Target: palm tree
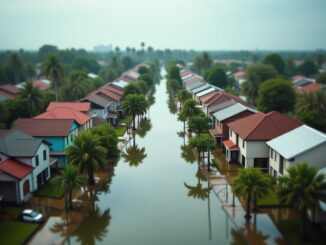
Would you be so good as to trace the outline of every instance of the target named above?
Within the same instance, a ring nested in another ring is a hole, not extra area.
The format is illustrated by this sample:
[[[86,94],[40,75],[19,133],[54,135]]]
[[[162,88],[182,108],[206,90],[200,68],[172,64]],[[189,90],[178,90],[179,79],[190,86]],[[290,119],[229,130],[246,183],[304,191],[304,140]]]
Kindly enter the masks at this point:
[[[13,71],[14,75],[15,84],[18,84],[20,81],[20,76],[23,65],[18,56],[16,53],[14,53],[10,55],[9,60],[9,68]]]
[[[210,126],[209,125],[211,121],[212,120],[208,117],[202,114],[200,115],[191,116],[188,120],[188,124],[191,129],[195,131],[197,135],[200,135],[200,133],[206,130],[206,131],[208,130]]]
[[[98,241],[102,241],[105,236],[108,232],[108,228],[111,220],[110,209],[106,209],[105,211],[101,211],[99,207],[95,205],[89,212],[84,221],[81,225],[76,232],[77,238],[77,242],[83,245],[94,245],[98,243]],[[91,226],[88,225],[91,224]]]
[[[141,119],[139,123],[139,127],[137,133],[140,137],[144,138],[149,130],[152,128],[151,120],[145,117]]]
[[[280,189],[278,193],[278,196],[281,203],[293,205],[301,214],[301,225],[300,236],[302,239],[306,238],[306,234],[305,225],[307,222],[307,210],[315,210],[319,205],[319,201],[326,201],[326,196],[325,192],[326,186],[326,182],[325,175],[316,173],[319,171],[314,166],[310,166],[306,163],[302,163],[291,167],[287,169],[288,175],[279,178],[280,182]]]
[[[43,72],[46,77],[51,80],[51,81],[54,85],[56,97],[56,101],[58,101],[58,86],[59,82],[63,79],[64,75],[64,70],[60,62],[58,57],[54,55],[50,55],[46,60],[43,65]]]
[[[232,187],[233,192],[235,195],[239,195],[247,199],[246,209],[246,213],[244,217],[247,219],[251,218],[250,212],[251,210],[250,205],[252,196],[255,197],[260,198],[267,195],[270,189],[271,182],[269,177],[263,174],[261,170],[257,168],[248,168],[246,169],[240,169],[238,176],[234,180]]]
[[[95,184],[94,175],[94,171],[98,169],[103,169],[106,162],[106,158],[107,152],[105,148],[101,146],[100,139],[89,132],[83,132],[75,138],[73,142],[65,151],[67,155],[69,162],[78,166],[80,173],[88,173],[88,184],[91,185]]]
[[[184,101],[188,99],[191,99],[192,97],[191,93],[189,92],[185,89],[180,89],[177,93],[177,99],[179,100],[180,104],[180,109],[181,107],[181,106]]]
[[[68,192],[68,201],[67,199],[67,195],[66,195],[65,200],[65,206],[67,210],[68,205],[71,209],[72,207],[72,191],[81,187],[85,184],[86,180],[84,176],[78,174],[78,170],[77,167],[71,164],[67,164],[65,168],[63,170],[61,175],[58,175],[52,178],[51,182],[59,189],[64,189],[66,194]]]
[[[32,116],[39,112],[39,111],[43,106],[43,101],[41,91],[36,87],[35,87],[31,81],[29,81],[24,84],[23,83],[23,88],[21,90],[19,94],[19,97],[25,101],[28,105],[30,113],[30,116]]]
[[[201,155],[201,151],[202,152],[208,151],[208,170],[210,170],[210,150],[214,149],[215,147],[215,143],[214,139],[210,136],[206,135],[198,135],[190,140],[189,143],[192,147],[197,149],[198,155],[198,166],[200,163]]]
[[[201,180],[206,181],[206,179],[204,175],[202,173],[200,169],[198,169],[196,175],[197,179],[197,183],[195,186],[191,186],[186,183],[184,183],[184,186],[189,190],[188,192],[188,196],[193,198],[198,199],[204,200],[208,198],[211,187],[203,187]]]
[[[145,148],[139,148],[138,145],[133,145],[131,146],[126,148],[125,152],[122,153],[122,156],[124,160],[124,162],[128,162],[129,164],[129,166],[133,166],[137,167],[138,165],[142,163],[142,162],[147,156],[147,154],[145,152]]]
[[[296,114],[301,114],[307,112],[314,112],[322,118],[326,118],[326,93],[323,89],[318,91],[309,93],[305,93],[301,94],[298,96],[296,104],[295,109]]]
[[[202,111],[198,108],[198,104],[196,100],[192,99],[188,99],[184,101],[181,112],[179,113],[183,114],[184,117],[188,119],[190,117],[196,115],[197,115]]]
[[[194,163],[196,160],[195,155],[194,155],[192,146],[188,144],[184,145],[183,145],[179,148],[181,148],[181,156],[186,162],[190,163]]]
[[[133,130],[136,130],[136,124],[135,119],[137,115],[141,115],[145,113],[146,112],[148,107],[148,103],[144,95],[135,94],[131,94],[127,96],[126,97],[122,105],[124,113],[128,114],[126,115],[131,115],[133,120]]]

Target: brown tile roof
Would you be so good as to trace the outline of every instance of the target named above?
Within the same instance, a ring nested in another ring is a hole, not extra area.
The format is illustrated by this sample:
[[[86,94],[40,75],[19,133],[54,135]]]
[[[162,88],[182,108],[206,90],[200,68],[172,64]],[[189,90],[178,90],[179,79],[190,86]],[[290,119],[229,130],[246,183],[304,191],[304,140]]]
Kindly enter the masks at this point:
[[[90,103],[88,102],[51,102],[47,108],[46,111],[50,111],[56,108],[68,108],[76,110],[82,112],[86,112],[90,111]]]
[[[13,99],[20,91],[21,90],[13,85],[9,84],[4,84],[6,85],[0,85],[0,96],[4,97],[8,99]]]
[[[302,86],[294,86],[295,90],[300,93],[308,93],[317,91],[321,89],[321,85],[318,83],[312,83]]]
[[[223,91],[220,91],[220,94],[217,95],[213,97],[207,102],[204,104],[208,107],[212,105],[216,105],[220,103],[222,103],[228,100],[232,99],[239,103],[244,104],[242,105],[250,106],[250,104],[244,100],[237,96]]]
[[[33,168],[15,160],[15,159],[10,158],[0,163],[0,171],[4,172],[5,173],[18,179],[22,179],[23,178],[27,175],[32,172]]]
[[[116,94],[121,96],[122,94],[123,96],[123,90],[121,90],[116,87],[112,86],[109,84],[110,85],[105,85],[105,89],[106,89]]]
[[[207,95],[200,97],[200,100],[202,103],[206,103],[213,98],[219,95],[220,94],[219,92],[221,91],[215,91],[212,93],[210,93]]]
[[[17,120],[14,128],[22,131],[32,136],[36,136],[40,137],[45,136],[50,136],[57,137],[68,136],[70,132],[72,125],[74,121],[73,119],[56,119],[58,120],[41,119],[34,118],[22,119],[22,118]]]
[[[281,135],[302,125],[303,123],[297,120],[285,115],[275,111],[273,111],[266,114],[260,112],[237,120],[227,124],[227,126],[240,136],[242,139],[255,141],[256,140],[262,140],[264,141],[272,139]]]
[[[95,94],[91,95],[83,99],[82,101],[88,101],[97,105],[104,108],[108,106],[108,105],[112,103],[112,101],[108,99],[98,95],[99,94]]]
[[[89,121],[92,118],[88,115],[86,115],[86,114],[79,111],[68,108],[56,108],[52,110],[45,112],[36,116],[35,118],[46,119],[71,119],[75,120],[79,125],[82,125]]]
[[[100,88],[102,89],[96,91],[96,94],[101,95],[101,94],[109,99],[116,101],[119,101],[120,100],[122,96],[120,95],[118,95],[104,88]]]
[[[231,99],[218,104],[210,106],[209,108],[208,106],[208,112],[213,113],[211,112],[215,112],[221,109],[226,108],[233,105],[237,103],[235,100]]]

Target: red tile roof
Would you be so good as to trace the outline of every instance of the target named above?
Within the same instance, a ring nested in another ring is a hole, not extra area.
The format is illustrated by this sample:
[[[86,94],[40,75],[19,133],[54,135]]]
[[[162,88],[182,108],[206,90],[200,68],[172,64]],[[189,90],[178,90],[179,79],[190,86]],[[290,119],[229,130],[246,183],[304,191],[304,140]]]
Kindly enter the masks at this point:
[[[255,114],[250,115],[227,124],[230,129],[239,135],[242,139],[255,141],[256,140],[262,140],[264,141],[272,139],[281,135],[302,125],[303,123],[297,120],[285,115],[275,111],[265,114],[260,112]]]
[[[35,117],[35,118],[42,119],[72,119],[76,121],[79,125],[82,125],[89,121],[92,118],[84,113],[68,108],[55,108],[55,109],[43,113]]]
[[[0,96],[4,97],[8,99],[11,99],[15,97],[20,91],[21,90],[13,85],[9,84],[4,84],[6,85],[0,85]]]
[[[47,108],[46,111],[50,111],[56,108],[68,108],[82,112],[86,112],[90,111],[91,108],[90,107],[91,103],[89,102],[51,102]]]
[[[18,179],[22,179],[23,178],[27,175],[32,172],[33,168],[17,161],[17,160],[10,158],[0,163],[0,171],[1,171]]]
[[[184,80],[183,81],[184,84],[188,84],[196,80],[202,80],[199,76],[195,75],[191,77]]]
[[[47,83],[41,80],[35,80],[32,82],[34,86],[38,88],[39,90],[44,91],[48,90],[50,87],[50,83]]]
[[[193,72],[186,70],[180,73],[180,75],[181,77],[186,76],[192,74],[193,74]]]
[[[212,93],[210,93],[204,96],[200,97],[200,101],[203,103],[205,103],[215,97],[219,95],[220,94],[219,91],[215,91]]]
[[[223,134],[221,130],[222,129],[216,128],[211,129],[209,130],[210,134],[214,137],[219,136],[223,136]]]
[[[317,91],[321,89],[321,85],[318,83],[312,83],[302,86],[294,86],[295,90],[300,93],[308,93]]]
[[[73,119],[59,119],[55,120],[43,119],[30,118],[22,119],[22,118],[17,120],[15,125],[14,128],[22,131],[32,136],[36,136],[40,137],[45,136],[50,136],[57,137],[68,136],[72,127],[72,125],[74,121]]]
[[[231,150],[231,149],[234,150],[239,149],[239,147],[235,144],[234,144],[232,140],[226,140],[224,141],[223,142],[223,143],[225,146],[227,148]]]
[[[219,91],[219,94],[216,95],[206,102],[205,103],[206,106],[208,107],[219,104],[232,99],[239,103],[244,104],[242,105],[250,106],[250,104],[244,100],[237,96],[223,91]]]

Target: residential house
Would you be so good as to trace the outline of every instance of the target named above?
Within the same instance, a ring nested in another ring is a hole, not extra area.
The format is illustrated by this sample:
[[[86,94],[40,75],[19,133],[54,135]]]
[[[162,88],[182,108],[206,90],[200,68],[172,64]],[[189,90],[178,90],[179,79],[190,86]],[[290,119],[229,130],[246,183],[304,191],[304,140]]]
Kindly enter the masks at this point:
[[[266,143],[269,148],[269,173],[273,176],[281,176],[287,174],[287,169],[292,166],[297,165],[295,164],[306,162],[313,166],[320,168],[326,167],[326,161],[325,157],[326,147],[326,134],[323,133],[306,125],[302,125],[282,135],[271,140]]]
[[[74,137],[78,135],[78,124],[72,119],[54,119],[56,120],[46,119],[29,118],[27,119],[18,119],[15,125],[14,129],[17,129],[23,132],[36,138],[45,140],[50,143],[50,156],[58,160],[56,167],[62,168],[66,165],[67,161],[66,153],[64,151],[72,142]]]
[[[34,118],[41,119],[55,120],[62,119],[73,119],[78,125],[78,132],[81,132],[86,130],[92,127],[92,121],[90,116],[86,114],[76,110],[70,108],[64,107],[66,108],[58,107],[51,110],[38,115]]]
[[[243,118],[253,114],[257,112],[257,111],[249,107],[243,105],[239,103],[236,103],[232,105],[219,110],[213,114],[212,121],[213,119],[213,128],[209,130],[211,134],[215,139],[215,140],[218,145],[222,145],[222,141],[229,139],[229,132],[228,123],[232,122],[241,118]]]
[[[45,140],[32,137],[18,130],[13,130],[0,137],[0,196],[5,196],[5,201],[19,204],[26,201],[31,197],[33,192],[37,190],[49,180],[51,175],[50,168],[51,164],[55,163],[55,160],[49,158],[50,143]]]
[[[226,158],[228,162],[239,162],[244,167],[257,167],[267,171],[269,170],[269,148],[266,142],[292,130],[302,125],[304,123],[275,111],[273,111],[266,114],[259,112],[226,124],[229,128],[229,139],[222,142],[226,149]]]
[[[116,120],[117,116],[110,111],[115,109],[115,107],[112,101],[97,94],[93,94],[81,100],[82,101],[87,101],[91,103],[91,110],[93,114],[96,114],[96,116],[93,120],[93,125],[97,125],[104,122],[113,124],[114,125],[116,124]]]
[[[0,85],[0,101],[10,99],[12,99],[16,97],[20,91],[20,89],[11,84],[6,84],[4,85]]]

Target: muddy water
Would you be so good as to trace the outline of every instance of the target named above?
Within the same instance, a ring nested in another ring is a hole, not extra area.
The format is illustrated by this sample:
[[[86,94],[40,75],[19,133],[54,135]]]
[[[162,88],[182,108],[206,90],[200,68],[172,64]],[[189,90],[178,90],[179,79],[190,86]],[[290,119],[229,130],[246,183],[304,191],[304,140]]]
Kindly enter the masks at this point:
[[[107,244],[120,245],[133,244],[137,245],[154,244],[186,244],[190,245],[221,244],[244,244],[242,236],[237,230],[225,211],[221,208],[221,204],[203,177],[199,174],[196,163],[188,163],[181,155],[181,149],[185,141],[178,134],[183,128],[182,123],[177,121],[177,116],[170,113],[168,107],[164,78],[156,89],[155,104],[150,108],[149,117],[153,126],[144,138],[137,136],[135,142],[131,142],[127,147],[128,151],[127,155],[121,158],[116,168],[109,191],[103,191],[97,194],[97,200],[76,232],[66,239],[66,244]]]

